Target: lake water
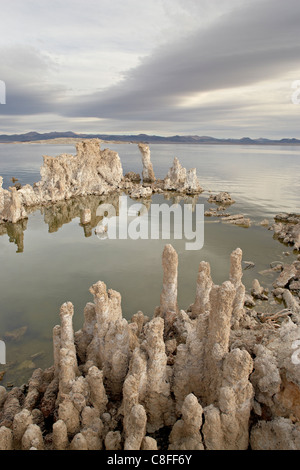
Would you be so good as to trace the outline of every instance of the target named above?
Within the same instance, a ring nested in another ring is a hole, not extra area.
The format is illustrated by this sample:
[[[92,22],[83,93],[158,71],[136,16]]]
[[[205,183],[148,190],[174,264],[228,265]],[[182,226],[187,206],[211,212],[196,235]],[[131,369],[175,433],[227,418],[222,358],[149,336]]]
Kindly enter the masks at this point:
[[[70,300],[75,306],[74,325],[75,330],[81,327],[83,319],[83,308],[88,301],[93,301],[88,288],[99,279],[122,294],[123,315],[128,319],[139,310],[151,317],[159,301],[162,285],[161,253],[168,240],[99,240],[95,234],[93,226],[84,228],[80,224],[80,200],[73,200],[50,208],[35,211],[21,224],[0,226],[0,339],[5,339],[7,351],[7,366],[0,366],[0,372],[6,370],[2,383],[19,385],[28,380],[34,368],[40,367],[44,368],[52,364],[52,329],[59,321],[59,309],[61,304]],[[272,232],[259,225],[260,220],[267,218],[272,224],[274,215],[282,211],[299,212],[300,202],[300,147],[152,144],[151,155],[156,177],[165,177],[175,155],[186,168],[196,167],[200,183],[205,190],[198,198],[198,203],[205,204],[205,210],[213,206],[207,202],[210,192],[228,191],[236,202],[228,211],[233,214],[242,212],[252,220],[252,226],[247,229],[223,223],[218,219],[206,218],[204,229],[204,247],[198,251],[186,251],[185,246],[186,240],[170,240],[179,254],[179,306],[186,309],[194,300],[199,261],[210,261],[214,283],[221,283],[228,278],[230,253],[239,246],[243,251],[243,259],[254,262],[256,267],[244,271],[243,281],[248,291],[255,276],[265,286],[270,286],[276,275],[265,276],[258,273],[266,269],[273,260],[292,262],[296,256],[291,249],[274,240]],[[0,149],[0,175],[4,177],[4,187],[11,185],[11,177],[17,178],[21,184],[34,183],[40,179],[39,171],[43,154],[75,153],[75,145],[15,144],[1,144]],[[101,144],[119,152],[124,171],[142,171],[140,152],[135,144]],[[5,338],[5,334],[23,327],[21,338],[17,340]],[[86,203],[95,210],[103,198],[91,197]],[[154,195],[152,202],[173,204],[173,199],[165,201],[163,195]]]

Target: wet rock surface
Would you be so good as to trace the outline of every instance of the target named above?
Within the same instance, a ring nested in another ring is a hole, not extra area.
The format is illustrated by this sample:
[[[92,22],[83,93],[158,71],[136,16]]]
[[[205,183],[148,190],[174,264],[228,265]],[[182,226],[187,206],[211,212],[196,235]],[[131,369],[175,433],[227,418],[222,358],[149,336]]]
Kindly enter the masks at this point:
[[[208,202],[213,203],[225,205],[230,205],[234,203],[236,201],[234,201],[229,193],[225,191],[223,191],[215,195],[211,195],[208,200]]]
[[[275,216],[275,224],[272,225],[271,228],[274,232],[274,237],[281,241],[282,243],[293,246],[296,250],[300,251],[300,214],[293,213],[287,214],[289,213],[281,213]]]

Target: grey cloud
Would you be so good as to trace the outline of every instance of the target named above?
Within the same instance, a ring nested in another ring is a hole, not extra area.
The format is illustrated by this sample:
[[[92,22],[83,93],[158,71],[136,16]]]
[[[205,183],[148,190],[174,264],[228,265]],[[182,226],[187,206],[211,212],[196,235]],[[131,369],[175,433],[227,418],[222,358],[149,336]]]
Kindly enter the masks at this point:
[[[223,17],[206,31],[202,29],[187,38],[156,50],[151,56],[143,60],[140,66],[128,72],[122,82],[102,92],[82,97],[75,103],[65,103],[64,113],[69,116],[93,116],[116,119],[148,119],[155,119],[179,110],[175,107],[181,98],[193,93],[247,85],[263,80],[271,80],[298,67],[300,47],[300,31],[298,19],[300,14],[300,4],[298,0],[290,0],[283,2],[274,2],[274,0],[263,0],[237,9],[229,15]]]
[[[0,111],[3,116],[16,116],[16,122],[23,126],[25,117],[31,115],[31,121],[36,127],[40,116],[42,128],[51,114],[53,120],[48,122],[55,126],[55,114],[57,118],[57,125],[80,130],[76,117],[105,119],[93,124],[93,130],[133,132],[147,130],[171,132],[194,130],[222,130],[234,133],[234,119],[238,125],[260,130],[263,123],[267,129],[276,128],[285,132],[297,128],[299,121],[295,122],[295,113],[291,111],[291,117],[285,117],[284,123],[280,122],[281,117],[268,116],[268,124],[264,117],[254,115],[263,106],[252,96],[234,99],[235,88],[256,83],[263,80],[272,82],[276,79],[299,69],[300,37],[299,19],[300,15],[300,0],[262,0],[240,1],[236,0],[230,13],[220,15],[217,21],[205,23],[199,19],[199,28],[191,34],[157,48],[135,68],[123,74],[125,79],[103,91],[69,98],[66,88],[57,84],[59,65],[37,50],[26,45],[0,49],[1,71],[0,79],[5,80],[7,87],[7,103]],[[177,107],[182,99],[195,93],[226,89],[231,89],[232,103],[227,98],[212,104],[201,104],[191,107]],[[87,35],[87,39],[82,45],[84,50],[89,43],[87,23],[88,11],[82,25],[78,25],[79,37]],[[62,49],[71,42],[67,27],[58,37]],[[188,0],[188,8],[201,15],[200,0]],[[209,4],[219,5],[221,0],[209,0]],[[177,4],[187,5],[184,1],[177,0]],[[167,6],[171,9],[172,1],[166,1]],[[134,37],[139,37],[136,31]]]
[[[52,82],[52,77],[55,72],[56,64],[47,56],[35,48],[27,46],[18,45],[14,46],[0,48],[1,78],[6,84],[6,102],[5,107],[1,110],[4,115],[27,115],[57,111],[57,103],[65,94],[66,88]]]

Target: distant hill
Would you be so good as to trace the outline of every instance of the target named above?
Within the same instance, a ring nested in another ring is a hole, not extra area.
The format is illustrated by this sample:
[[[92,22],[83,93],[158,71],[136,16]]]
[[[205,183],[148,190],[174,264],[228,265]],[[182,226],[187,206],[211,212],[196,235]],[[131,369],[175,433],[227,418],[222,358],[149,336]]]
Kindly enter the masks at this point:
[[[107,141],[132,142],[165,143],[207,144],[246,145],[300,145],[300,140],[295,138],[285,138],[278,140],[274,140],[263,138],[253,139],[246,137],[239,139],[220,139],[209,136],[188,135],[184,136],[176,135],[168,137],[153,135],[142,134],[134,135],[118,135],[96,134],[78,134],[71,131],[65,132],[56,132],[40,133],[32,131],[25,134],[0,135],[0,143],[21,142],[32,142],[57,139],[62,138],[74,139],[95,138]]]

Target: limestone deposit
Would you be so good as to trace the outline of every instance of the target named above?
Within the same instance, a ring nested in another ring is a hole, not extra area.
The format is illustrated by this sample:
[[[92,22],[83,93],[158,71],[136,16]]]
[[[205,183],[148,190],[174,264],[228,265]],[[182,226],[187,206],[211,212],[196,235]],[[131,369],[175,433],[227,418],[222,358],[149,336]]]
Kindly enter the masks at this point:
[[[168,448],[172,450],[195,450],[300,449],[300,325],[299,297],[294,297],[294,308],[284,317],[275,316],[264,322],[255,310],[244,307],[247,296],[242,280],[242,251],[238,248],[231,254],[229,266],[229,279],[219,286],[214,284],[208,263],[201,260],[195,287],[195,301],[185,310],[179,308],[177,295],[178,256],[172,245],[166,245],[162,257],[163,283],[160,301],[151,319],[140,311],[134,314],[130,322],[122,318],[121,295],[98,280],[89,290],[93,298],[84,308],[84,322],[81,330],[73,331],[74,308],[71,302],[64,303],[60,310],[60,325],[53,327],[53,366],[44,370],[36,369],[27,384],[9,391],[0,386],[0,449],[77,450],[139,450]],[[295,276],[287,280],[283,291],[289,291]]]
[[[196,173],[196,169],[186,170],[181,165],[176,157],[174,163],[164,180],[156,180],[150,156],[150,147],[142,142],[138,146],[141,152],[143,168],[142,175],[142,183],[140,175],[132,171],[127,173],[123,177],[123,171],[119,154],[109,149],[101,150],[99,139],[91,139],[76,143],[76,155],[62,154],[56,157],[43,156],[43,164],[40,171],[41,180],[32,186],[28,184],[16,187],[11,187],[7,190],[2,188],[3,179],[0,175],[0,224],[10,222],[14,224],[27,218],[29,213],[38,208],[64,202],[72,199],[93,196],[115,195],[123,191],[134,199],[149,198],[155,193],[166,193],[170,191],[184,196],[198,194],[202,191]],[[89,224],[91,216],[88,212],[88,208],[84,208],[80,216],[83,225]]]
[[[118,189],[123,177],[123,172],[121,162],[117,153],[107,149],[101,150],[98,139],[93,139],[87,141],[76,143],[76,155],[61,154],[57,157],[43,156],[44,161],[40,171],[41,175],[41,180],[32,186],[27,184],[18,190],[13,187],[8,190],[2,190],[2,177],[0,181],[0,219],[14,223],[26,217],[28,208],[45,205],[51,203],[67,200],[74,197],[90,195],[99,195],[108,194]]]
[[[204,190],[200,186],[199,181],[196,174],[196,168],[187,170],[180,164],[179,159],[175,157],[172,167],[169,170],[163,182],[163,188],[164,190],[181,192],[187,194],[195,194],[200,193]]]
[[[211,195],[208,200],[208,202],[213,203],[224,205],[230,205],[234,203],[235,202],[232,198],[230,194],[227,192],[223,191],[215,195]]]
[[[150,150],[149,145],[143,143],[139,143],[138,146],[141,152],[142,156],[143,171],[142,172],[143,181],[146,183],[151,183],[155,181],[155,177],[153,167],[150,156]]]

